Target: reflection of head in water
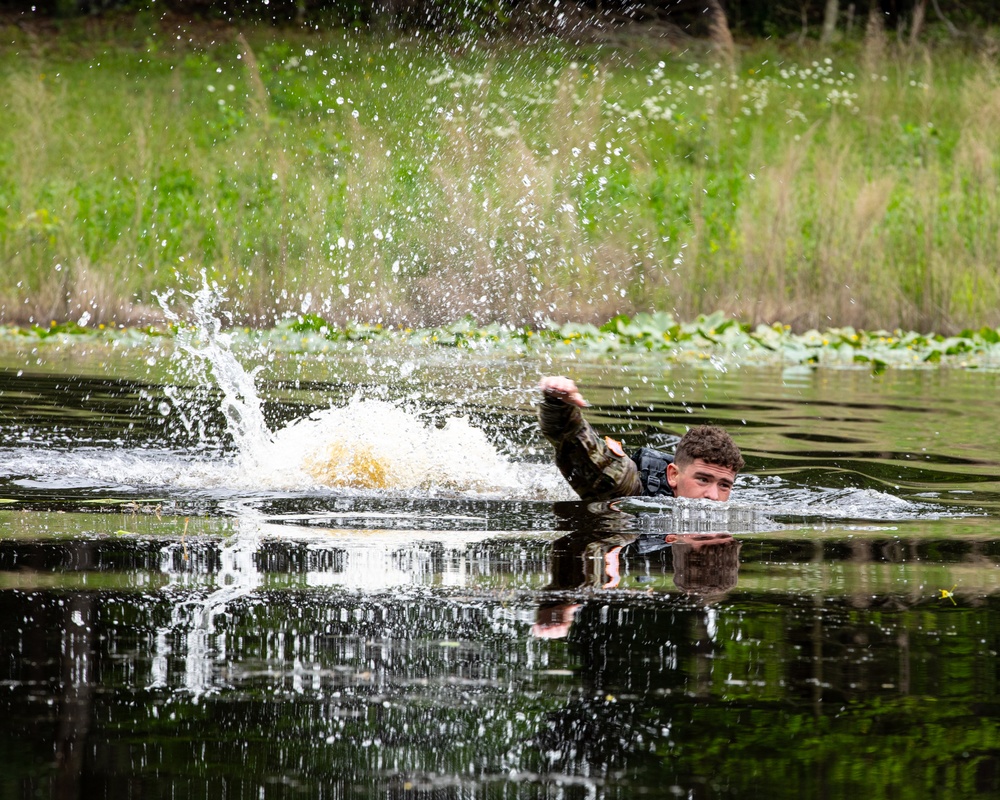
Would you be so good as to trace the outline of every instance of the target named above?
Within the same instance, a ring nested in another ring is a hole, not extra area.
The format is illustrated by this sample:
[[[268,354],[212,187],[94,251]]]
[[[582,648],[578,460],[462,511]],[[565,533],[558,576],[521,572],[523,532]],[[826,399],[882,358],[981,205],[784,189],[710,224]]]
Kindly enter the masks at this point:
[[[674,583],[680,589],[690,594],[705,596],[721,595],[736,587],[738,578],[740,542],[728,533],[698,533],[678,535],[672,540],[672,550],[674,570]]]

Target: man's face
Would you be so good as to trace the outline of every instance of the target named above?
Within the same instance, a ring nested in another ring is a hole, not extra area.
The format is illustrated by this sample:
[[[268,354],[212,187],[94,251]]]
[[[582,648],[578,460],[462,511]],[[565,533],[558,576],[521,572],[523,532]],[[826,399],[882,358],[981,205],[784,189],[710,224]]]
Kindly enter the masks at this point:
[[[726,467],[708,463],[701,459],[696,459],[681,469],[675,463],[667,464],[667,482],[674,490],[675,496],[694,499],[705,499],[725,501],[729,498],[736,475],[735,471]]]

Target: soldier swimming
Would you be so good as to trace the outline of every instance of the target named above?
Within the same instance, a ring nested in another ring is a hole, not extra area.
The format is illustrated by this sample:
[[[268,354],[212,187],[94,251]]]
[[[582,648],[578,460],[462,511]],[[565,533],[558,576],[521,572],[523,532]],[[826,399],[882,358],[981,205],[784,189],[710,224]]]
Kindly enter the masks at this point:
[[[728,500],[737,474],[745,464],[739,449],[726,431],[719,427],[706,425],[690,429],[679,442],[673,456],[645,446],[629,457],[616,440],[599,436],[583,417],[581,409],[587,405],[575,383],[565,376],[544,377],[539,384],[543,397],[539,410],[540,427],[544,436],[554,447],[557,466],[577,494],[585,501],[602,501],[631,496],[666,496],[723,501]]]

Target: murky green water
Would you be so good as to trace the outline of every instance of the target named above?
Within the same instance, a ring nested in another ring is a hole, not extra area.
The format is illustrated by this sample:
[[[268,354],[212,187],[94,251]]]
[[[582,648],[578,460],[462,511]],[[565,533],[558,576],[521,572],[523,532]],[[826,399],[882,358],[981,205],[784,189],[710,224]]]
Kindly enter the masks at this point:
[[[256,380],[270,434],[257,428],[237,389],[181,382],[170,352],[6,354],[0,378],[0,797],[408,797],[996,797],[1000,791],[1000,447],[997,372],[915,371],[672,369],[649,363],[584,365],[360,347],[305,361],[240,358],[244,366],[265,365]],[[619,511],[572,502],[534,426],[532,385],[549,372],[571,372],[587,389],[591,420],[627,441],[667,443],[687,425],[710,420],[730,427],[749,463],[728,506],[624,504]],[[337,470],[346,442],[356,457],[351,476]]]

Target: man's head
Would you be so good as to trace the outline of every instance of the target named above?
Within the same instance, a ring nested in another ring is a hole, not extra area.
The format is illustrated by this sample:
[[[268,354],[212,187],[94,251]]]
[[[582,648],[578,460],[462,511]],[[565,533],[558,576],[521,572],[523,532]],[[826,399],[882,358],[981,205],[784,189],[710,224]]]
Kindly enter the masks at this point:
[[[674,462],[667,467],[667,481],[673,489],[675,496],[697,499],[728,500],[736,475],[744,465],[744,460],[738,448],[725,430],[715,426],[698,426],[690,430],[682,437],[676,449]]]

